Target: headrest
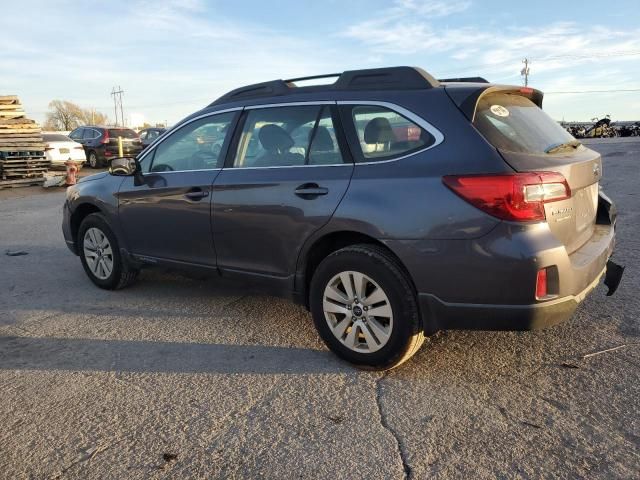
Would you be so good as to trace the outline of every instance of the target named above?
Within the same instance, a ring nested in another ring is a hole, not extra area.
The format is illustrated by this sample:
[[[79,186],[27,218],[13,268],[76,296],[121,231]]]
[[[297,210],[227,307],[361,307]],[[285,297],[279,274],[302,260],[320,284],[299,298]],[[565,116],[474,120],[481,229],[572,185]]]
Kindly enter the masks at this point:
[[[364,135],[364,139],[365,143],[370,144],[385,143],[395,141],[395,137],[389,121],[383,117],[376,117],[368,122],[365,128]]]
[[[288,133],[280,126],[273,124],[267,124],[260,128],[259,133],[259,140],[265,150],[272,152],[277,152],[281,153],[286,152],[294,145],[294,141]]]
[[[317,151],[333,151],[335,147],[329,131],[326,127],[319,126],[316,131],[315,135],[313,139],[312,150]]]

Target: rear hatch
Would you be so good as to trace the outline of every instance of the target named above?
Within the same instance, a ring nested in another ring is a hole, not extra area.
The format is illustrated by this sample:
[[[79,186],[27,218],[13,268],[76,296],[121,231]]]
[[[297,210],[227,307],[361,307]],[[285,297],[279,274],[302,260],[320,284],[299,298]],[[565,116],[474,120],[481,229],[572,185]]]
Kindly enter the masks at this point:
[[[122,138],[123,148],[123,154],[139,153],[142,149],[142,144],[137,133],[134,130],[125,128],[108,128],[109,141],[106,146],[111,152],[118,153],[118,138]]]
[[[522,172],[541,171],[562,173],[571,190],[571,196],[567,199],[545,203],[545,215],[551,231],[564,245],[570,254],[585,243],[594,233],[599,193],[599,183],[602,173],[601,155],[583,146],[563,128],[543,111],[534,101],[541,102],[541,93],[532,89],[489,89],[478,98],[473,118],[474,126],[499,152],[505,160],[515,171]]]

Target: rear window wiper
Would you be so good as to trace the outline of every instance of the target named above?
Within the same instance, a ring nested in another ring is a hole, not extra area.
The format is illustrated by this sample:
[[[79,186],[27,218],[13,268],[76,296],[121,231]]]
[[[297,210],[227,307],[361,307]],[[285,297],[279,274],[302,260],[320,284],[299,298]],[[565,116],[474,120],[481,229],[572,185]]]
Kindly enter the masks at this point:
[[[544,150],[545,153],[550,154],[555,153],[561,150],[571,147],[575,149],[582,144],[576,140],[572,140],[572,141],[553,144],[548,147]]]

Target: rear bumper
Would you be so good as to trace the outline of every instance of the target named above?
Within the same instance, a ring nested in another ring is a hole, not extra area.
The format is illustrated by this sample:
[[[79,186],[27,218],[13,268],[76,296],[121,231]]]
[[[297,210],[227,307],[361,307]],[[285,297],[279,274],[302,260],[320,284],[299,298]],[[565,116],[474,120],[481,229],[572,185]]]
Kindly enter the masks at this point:
[[[567,320],[573,313],[577,306],[602,279],[615,245],[615,208],[605,196],[601,196],[597,221],[592,237],[576,251],[569,253],[553,234],[546,222],[526,225],[503,222],[486,235],[472,240],[437,240],[386,241],[387,245],[397,254],[409,271],[418,292],[424,326],[427,333],[452,328],[502,330],[525,330],[545,327]],[[548,295],[540,300],[535,295],[537,272],[543,268],[547,269]],[[620,279],[623,270],[611,262],[607,276],[612,278],[607,283],[612,294]]]
[[[429,319],[428,323],[431,327],[426,333],[432,333],[439,329],[468,329],[491,330],[531,330],[545,328],[562,322],[570,318],[579,304],[598,284],[606,273],[603,269],[592,282],[583,290],[577,294],[540,303],[527,305],[473,304],[453,303],[445,302],[430,294],[419,294],[421,313]]]

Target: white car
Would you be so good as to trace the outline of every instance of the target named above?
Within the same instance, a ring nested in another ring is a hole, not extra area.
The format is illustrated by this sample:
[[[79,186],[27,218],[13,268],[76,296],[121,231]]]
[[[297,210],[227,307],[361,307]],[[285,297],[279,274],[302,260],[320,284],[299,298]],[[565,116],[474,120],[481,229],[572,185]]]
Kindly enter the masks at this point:
[[[82,144],[76,142],[65,135],[60,133],[43,133],[42,135],[45,146],[45,158],[51,162],[51,166],[60,166],[64,167],[64,163],[69,160],[73,161],[77,164],[83,165],[86,161],[86,155]]]

